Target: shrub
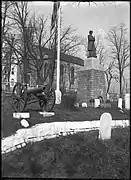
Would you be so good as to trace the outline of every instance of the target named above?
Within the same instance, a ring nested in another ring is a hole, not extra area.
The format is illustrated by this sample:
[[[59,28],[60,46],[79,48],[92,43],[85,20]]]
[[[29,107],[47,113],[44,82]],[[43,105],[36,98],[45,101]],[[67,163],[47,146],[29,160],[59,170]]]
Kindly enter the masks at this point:
[[[92,97],[89,101],[90,103],[94,103],[95,101]]]
[[[111,107],[116,109],[118,106],[118,102],[116,101],[112,101],[111,103]]]
[[[66,89],[64,88],[60,88],[61,94],[62,92],[62,98],[66,92]]]
[[[123,98],[122,103],[122,108],[125,108],[125,100]]]
[[[98,99],[100,99],[100,103],[103,103],[104,101],[102,96],[99,96]]]
[[[109,99],[108,100],[107,98],[106,103],[111,103]]]
[[[70,92],[66,92],[63,96],[63,97],[62,101],[65,108],[67,108],[71,109],[75,107],[76,106],[74,106],[76,102],[76,96],[77,98],[76,93],[77,92],[72,91],[68,91]]]

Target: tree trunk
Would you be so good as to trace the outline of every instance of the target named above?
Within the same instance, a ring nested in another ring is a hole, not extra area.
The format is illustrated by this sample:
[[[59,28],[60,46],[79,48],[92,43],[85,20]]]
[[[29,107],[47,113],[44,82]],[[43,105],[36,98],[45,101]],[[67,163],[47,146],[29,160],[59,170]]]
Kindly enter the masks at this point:
[[[110,90],[111,80],[109,80],[108,82],[107,91],[107,95],[109,91]]]
[[[37,85],[41,85],[42,84],[41,79],[41,75],[39,70],[37,70]]]
[[[122,98],[122,72],[120,70],[120,98]]]

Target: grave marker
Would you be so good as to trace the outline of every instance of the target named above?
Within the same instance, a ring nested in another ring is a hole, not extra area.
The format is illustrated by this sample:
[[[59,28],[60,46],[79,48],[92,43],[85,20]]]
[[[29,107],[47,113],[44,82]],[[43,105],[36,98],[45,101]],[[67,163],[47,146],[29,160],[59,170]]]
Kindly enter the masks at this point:
[[[77,103],[76,102],[75,107],[79,107],[79,103]]]
[[[95,108],[99,107],[100,103],[100,99],[95,99]]]
[[[38,113],[44,116],[42,117],[47,117],[54,116],[56,114],[53,112],[40,112]]]
[[[26,128],[27,127],[29,127],[29,124],[27,120],[23,119],[21,121],[21,125]]]
[[[130,93],[127,93],[125,96],[125,107],[128,111],[130,108]]]
[[[119,98],[118,101],[118,108],[122,109],[122,98]]]
[[[13,114],[13,118],[19,119],[24,118],[30,118],[30,113],[26,112],[14,112]]]
[[[107,99],[110,99],[110,96],[107,92]]]
[[[111,129],[112,121],[112,117],[110,113],[103,113],[100,118],[100,124],[99,135],[99,139],[106,140],[106,139],[110,139],[111,137]]]
[[[82,107],[87,107],[87,103],[85,102],[83,102],[82,105]]]

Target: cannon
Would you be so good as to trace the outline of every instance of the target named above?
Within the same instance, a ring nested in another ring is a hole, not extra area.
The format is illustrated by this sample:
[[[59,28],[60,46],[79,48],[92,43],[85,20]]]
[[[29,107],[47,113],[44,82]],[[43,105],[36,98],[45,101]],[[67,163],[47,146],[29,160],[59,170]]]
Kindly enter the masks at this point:
[[[55,98],[56,100],[55,91],[49,84],[39,86],[34,88],[28,89],[26,84],[18,83],[17,82],[13,88],[12,95],[12,106],[14,111],[16,112],[20,112],[24,111],[27,105],[33,103],[39,102],[40,108],[42,108],[42,110],[48,112],[52,111],[53,108],[55,104]]]

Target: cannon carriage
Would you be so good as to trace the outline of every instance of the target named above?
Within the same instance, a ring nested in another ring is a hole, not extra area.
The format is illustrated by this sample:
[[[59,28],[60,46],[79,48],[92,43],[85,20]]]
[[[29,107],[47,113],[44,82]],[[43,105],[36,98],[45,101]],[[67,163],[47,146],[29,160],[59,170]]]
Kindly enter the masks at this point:
[[[33,88],[29,89],[26,84],[16,83],[14,87],[13,86],[12,97],[12,106],[14,111],[16,112],[20,112],[24,111],[27,105],[30,104],[34,103],[39,102],[39,105],[42,110],[48,112],[52,111],[53,108],[55,104],[55,99],[56,99],[55,95],[55,91],[49,84],[43,85]]]

